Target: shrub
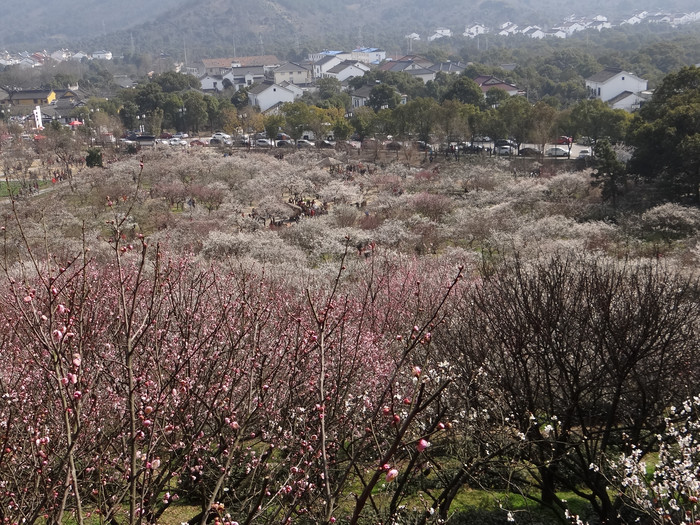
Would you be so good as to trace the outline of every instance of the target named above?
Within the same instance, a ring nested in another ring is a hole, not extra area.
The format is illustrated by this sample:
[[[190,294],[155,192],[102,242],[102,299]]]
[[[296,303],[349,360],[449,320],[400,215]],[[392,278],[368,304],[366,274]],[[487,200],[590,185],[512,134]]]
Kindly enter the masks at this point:
[[[88,148],[87,152],[86,161],[86,166],[91,168],[94,167],[103,167],[103,161],[102,150],[98,148]]]

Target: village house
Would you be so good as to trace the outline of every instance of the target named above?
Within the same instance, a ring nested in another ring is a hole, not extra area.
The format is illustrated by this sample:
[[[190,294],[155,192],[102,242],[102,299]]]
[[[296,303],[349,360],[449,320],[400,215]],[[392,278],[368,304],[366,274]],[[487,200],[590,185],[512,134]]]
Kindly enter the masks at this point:
[[[488,33],[489,31],[485,25],[478,23],[473,24],[473,25],[465,27],[465,31],[463,32],[463,36],[471,38],[474,38],[479,35]]]
[[[248,91],[249,105],[259,107],[263,113],[275,105],[287,102],[293,102],[296,97],[293,91],[281,85],[268,81],[253,85]]]
[[[430,62],[415,61],[410,57],[405,57],[401,59],[393,61],[387,61],[380,65],[379,69],[384,71],[399,72],[404,72],[416,78],[420,79],[424,82],[435,79],[436,71],[431,68],[435,65]]]
[[[375,85],[367,84],[355,90],[351,94],[351,108],[357,108],[368,105],[369,103],[371,92]],[[407,95],[401,94],[395,90],[400,96],[400,104],[404,106],[407,102]]]
[[[223,75],[223,80],[229,80],[236,90],[240,89],[240,87],[247,87],[265,80],[266,76],[264,66],[242,66],[231,68],[229,72]]]
[[[92,57],[93,59],[106,60],[112,60],[113,56],[112,52],[104,50],[100,50],[92,53]]]
[[[377,48],[358,48],[351,52],[350,60],[361,62],[367,64],[377,64],[381,62],[386,59],[386,53],[384,50]]]
[[[439,28],[435,30],[435,32],[426,39],[430,42],[442,38],[447,38],[452,37],[452,32],[450,29],[444,28]]]
[[[225,76],[232,68],[239,67],[261,66],[267,71],[277,67],[281,64],[275,55],[260,55],[258,56],[235,57],[225,58],[209,58],[203,59],[196,65],[200,76],[205,74]]]
[[[546,34],[540,27],[536,26],[528,26],[520,32],[522,34],[530,38],[541,39],[545,38]]]
[[[308,61],[314,63],[320,61],[326,57],[330,56],[337,57],[340,61],[347,60],[351,59],[351,53],[349,52],[334,50],[322,50],[324,51],[313,53],[309,53],[308,57]]]
[[[199,78],[201,86],[201,91],[209,93],[215,93],[224,90],[223,81],[224,77],[220,75],[204,75]]]
[[[45,120],[55,120],[64,123],[74,120],[76,118],[78,108],[85,107],[88,95],[81,91],[78,86],[73,86],[67,89],[55,90],[56,96],[55,100],[48,104],[41,106],[42,115]]]
[[[80,51],[78,51],[70,56],[69,60],[77,62],[81,62],[85,59],[89,59],[90,58],[87,53]]]
[[[630,111],[638,108],[645,98],[642,92],[647,91],[647,80],[641,78],[632,73],[624,71],[618,68],[608,67],[586,79],[586,85],[593,97],[598,98],[608,103],[613,103],[616,107]],[[623,93],[625,97],[619,98]]]
[[[305,65],[292,62],[288,62],[281,65],[273,70],[274,82],[278,84],[284,81],[294,84],[306,85],[312,83],[312,68]]]
[[[447,61],[445,62],[440,62],[427,69],[429,69],[435,72],[442,72],[450,74],[459,74],[463,72],[467,65],[459,61],[455,62],[451,61]]]
[[[343,82],[351,78],[362,76],[370,70],[369,66],[357,61],[347,60],[349,61],[344,61],[327,70],[323,75],[326,78],[335,78],[341,82]]]
[[[312,62],[313,73],[313,77],[317,79],[319,78],[323,78],[328,71],[334,67],[344,62],[343,60],[339,58],[336,54],[329,54],[327,55],[323,55],[317,60]]]
[[[525,95],[525,92],[521,90],[516,86],[490,75],[481,75],[473,79],[481,89],[485,96],[489,90],[496,88],[503,90],[511,96],[520,95]]]
[[[49,57],[56,62],[61,62],[67,60],[71,57],[71,54],[69,50],[65,49],[60,49],[49,54]]]
[[[9,104],[16,106],[32,106],[49,104],[56,100],[56,92],[51,89],[29,89],[25,90],[10,91]]]
[[[518,31],[518,25],[509,21],[502,24],[498,27],[498,35],[503,36],[508,36],[514,34]]]

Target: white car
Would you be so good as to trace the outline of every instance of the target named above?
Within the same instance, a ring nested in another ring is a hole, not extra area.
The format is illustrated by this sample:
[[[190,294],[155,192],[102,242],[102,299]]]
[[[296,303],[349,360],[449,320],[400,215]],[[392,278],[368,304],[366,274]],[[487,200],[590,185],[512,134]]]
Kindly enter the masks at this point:
[[[558,147],[553,147],[546,150],[545,153],[546,156],[559,157],[567,157],[569,154],[568,150],[564,148],[560,147],[556,146]]]
[[[179,146],[185,146],[188,144],[187,141],[183,140],[179,138],[174,137],[168,140],[170,145]]]
[[[174,134],[172,138],[181,140],[189,137],[190,136],[186,133],[182,132],[177,132],[179,133]]]
[[[226,140],[231,139],[231,136],[225,133],[221,132],[215,132],[212,136],[211,138],[214,139],[222,140],[222,141]]]
[[[315,147],[315,143],[311,141],[304,139],[300,139],[298,140],[297,141],[297,146],[298,148],[311,147]]]
[[[259,147],[263,147],[265,148],[272,147],[272,143],[269,139],[263,138],[257,138],[255,144]]]
[[[494,151],[496,155],[510,155],[514,152],[510,146],[497,146]]]
[[[589,149],[583,149],[579,152],[578,157],[579,158],[587,158],[591,157],[591,150]]]

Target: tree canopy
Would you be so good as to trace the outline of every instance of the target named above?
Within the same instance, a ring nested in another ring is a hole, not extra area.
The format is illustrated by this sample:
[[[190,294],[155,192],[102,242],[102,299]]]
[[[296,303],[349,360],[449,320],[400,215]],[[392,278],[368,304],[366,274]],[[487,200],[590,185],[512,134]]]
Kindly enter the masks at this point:
[[[630,168],[633,173],[655,183],[661,191],[660,195],[661,199],[700,204],[700,69],[691,65],[675,73],[669,74],[655,92],[651,100],[641,108],[632,125],[629,141],[636,148],[630,163]]]

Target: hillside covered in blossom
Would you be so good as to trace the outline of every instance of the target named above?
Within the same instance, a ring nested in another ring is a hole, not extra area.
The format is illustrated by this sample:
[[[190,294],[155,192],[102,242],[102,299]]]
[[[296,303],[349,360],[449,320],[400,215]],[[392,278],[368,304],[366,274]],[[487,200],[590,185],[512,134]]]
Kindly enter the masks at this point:
[[[671,203],[642,206],[648,191],[643,181],[626,181],[625,204],[613,210],[586,163],[550,158],[535,173],[533,160],[471,155],[430,160],[422,152],[407,150],[370,157],[351,152],[302,149],[280,155],[256,150],[158,146],[133,155],[105,152],[105,168],[77,166],[67,178],[51,176],[55,168],[35,166],[41,190],[2,202],[2,354],[6,363],[0,375],[0,514],[10,523],[508,523],[557,523],[577,519],[592,523],[683,523],[697,512],[698,358],[700,210]]]

